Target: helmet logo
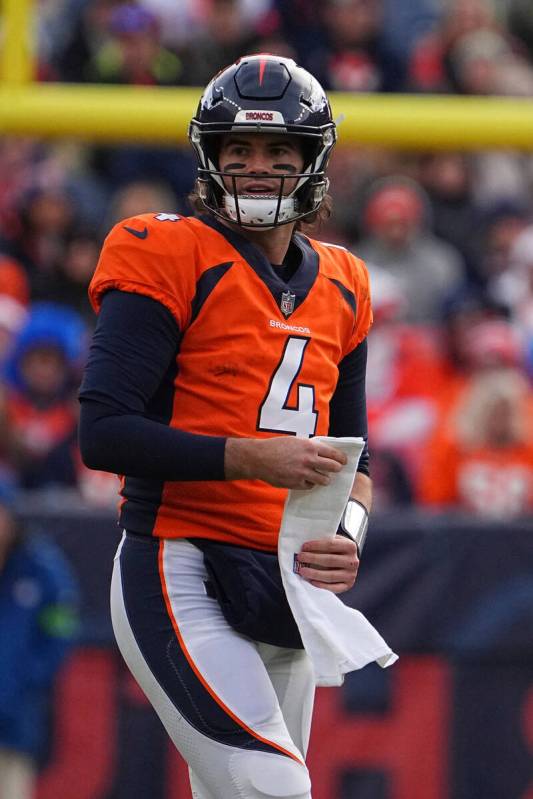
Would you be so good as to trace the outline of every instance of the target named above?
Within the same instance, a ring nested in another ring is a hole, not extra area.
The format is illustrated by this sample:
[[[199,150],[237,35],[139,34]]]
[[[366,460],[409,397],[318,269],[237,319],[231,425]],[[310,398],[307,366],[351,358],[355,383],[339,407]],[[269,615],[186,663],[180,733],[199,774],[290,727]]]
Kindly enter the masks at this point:
[[[259,66],[259,85],[262,86],[265,71],[267,63],[267,60],[262,58],[260,61]]]
[[[285,317],[288,317],[294,311],[296,295],[288,290],[282,293],[280,303],[280,308]]]

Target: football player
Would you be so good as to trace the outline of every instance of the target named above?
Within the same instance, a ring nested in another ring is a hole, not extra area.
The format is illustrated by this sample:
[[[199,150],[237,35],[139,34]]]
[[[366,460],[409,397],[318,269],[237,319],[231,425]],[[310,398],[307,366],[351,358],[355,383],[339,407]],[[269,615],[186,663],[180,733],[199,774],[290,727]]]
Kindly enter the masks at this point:
[[[308,799],[312,792],[305,762],[313,707],[314,675],[284,594],[277,559],[277,541],[287,489],[308,489],[329,483],[345,462],[344,453],[314,436],[366,436],[365,390],[366,338],[371,321],[368,279],[364,264],[344,249],[308,238],[299,227],[323,214],[329,202],[326,166],[337,137],[329,102],[318,81],[288,58],[262,54],[245,57],[217,74],[206,88],[188,132],[199,163],[194,202],[200,213],[188,218],[169,213],[142,215],[119,222],[107,236],[89,293],[99,318],[81,390],[80,444],[86,465],[122,474],[120,522],[125,531],[116,557],[112,586],[112,619],[120,651],[189,766],[193,795],[198,799],[280,797]],[[316,586],[339,594],[354,585],[371,499],[367,452],[365,447],[339,536],[308,541],[298,556],[298,574]]]

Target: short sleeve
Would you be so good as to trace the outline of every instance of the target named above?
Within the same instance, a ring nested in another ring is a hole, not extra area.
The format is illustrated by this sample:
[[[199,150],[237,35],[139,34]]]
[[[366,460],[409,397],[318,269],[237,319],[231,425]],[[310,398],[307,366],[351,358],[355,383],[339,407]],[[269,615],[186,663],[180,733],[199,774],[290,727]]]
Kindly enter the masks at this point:
[[[196,239],[188,227],[186,219],[178,219],[174,225],[158,221],[156,216],[150,214],[130,218],[122,221],[113,228],[105,240],[94,275],[89,287],[89,298],[94,309],[98,314],[104,293],[113,289],[147,296],[159,302],[168,309],[182,330],[189,322],[191,301],[195,290]]]

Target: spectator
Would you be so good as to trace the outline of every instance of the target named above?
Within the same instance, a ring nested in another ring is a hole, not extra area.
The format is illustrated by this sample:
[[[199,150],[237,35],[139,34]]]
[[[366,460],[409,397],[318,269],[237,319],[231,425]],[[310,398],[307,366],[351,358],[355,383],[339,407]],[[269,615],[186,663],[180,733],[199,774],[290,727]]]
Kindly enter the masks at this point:
[[[62,49],[69,37],[74,23],[78,15],[80,6],[85,3],[85,0],[54,0],[54,2],[40,2],[36,20],[39,60],[39,79],[44,80],[52,79],[57,80],[58,76],[53,67],[54,60],[56,53]]]
[[[303,54],[306,66],[326,89],[355,92],[393,92],[403,89],[405,75],[404,64],[383,36],[383,0],[324,0],[320,9],[321,35],[313,47]]]
[[[502,201],[487,208],[481,213],[478,226],[478,241],[480,249],[479,272],[478,283],[496,298],[498,294],[493,291],[494,283],[509,270],[513,245],[523,231],[527,228],[531,212],[528,206],[516,201]],[[501,299],[505,305],[508,301],[502,295]]]
[[[160,24],[156,16],[144,8],[133,3],[125,3],[112,9],[109,19],[109,37],[97,51],[87,67],[88,75],[93,82],[141,85],[176,85],[183,79],[183,65],[176,54],[162,45]]]
[[[37,294],[36,299],[41,299],[67,306],[80,314],[89,327],[94,325],[94,316],[88,300],[87,289],[97,264],[99,251],[101,244],[100,238],[94,230],[80,227],[71,231],[65,238],[63,251],[54,268],[52,273],[45,286],[41,287],[41,298]]]
[[[425,467],[421,472],[419,498],[422,503],[434,506],[458,508],[482,516],[504,519],[533,512],[533,410],[529,385],[520,363],[520,349],[511,329],[505,322],[486,322],[472,328],[467,338],[474,369],[455,402],[444,408],[434,437],[428,448]]]
[[[384,10],[383,33],[392,50],[398,54],[406,72],[407,63],[413,48],[419,40],[433,30],[441,12],[442,0],[415,0],[415,2],[399,3],[394,0],[384,0]]]
[[[401,177],[395,177],[379,181],[371,187],[363,215],[362,239],[356,247],[357,254],[367,261],[370,267],[377,265],[396,277],[400,284],[407,303],[404,320],[411,322],[426,322],[437,317],[447,296],[452,294],[464,281],[464,265],[460,253],[451,245],[433,235],[429,229],[427,200],[418,184]]]
[[[482,29],[461,35],[449,51],[448,60],[448,70],[456,91],[462,94],[479,95],[516,95],[531,96],[533,92],[533,72],[525,60],[514,51],[512,45],[504,35],[495,31]]]
[[[37,764],[50,739],[49,710],[54,680],[74,640],[77,628],[77,590],[73,576],[59,549],[43,536],[36,537],[27,535],[4,493],[0,500],[0,650],[2,654],[0,663],[0,799],[33,799]]]
[[[87,82],[94,78],[91,65],[96,58],[97,54],[110,38],[110,20],[113,10],[124,0],[92,0],[81,4],[74,22],[63,46],[54,54],[53,61],[56,65],[61,80],[68,82]]]
[[[411,89],[426,92],[460,92],[461,88],[457,81],[457,75],[453,68],[451,56],[453,49],[462,37],[481,31],[490,34],[503,34],[504,39],[508,38],[497,20],[492,3],[488,0],[450,0],[443,4],[442,14],[433,31],[420,39],[414,47],[409,64],[409,84]]]
[[[443,360],[444,380],[439,393],[439,404],[444,405],[451,405],[463,389],[477,363],[471,344],[471,331],[483,323],[509,321],[509,309],[491,298],[487,293],[472,287],[466,287],[448,300],[444,307],[441,322],[443,346]]]
[[[472,162],[468,155],[462,152],[435,152],[422,155],[419,161],[418,178],[428,197],[433,221],[433,231],[435,235],[452,245],[460,252],[465,264],[467,279],[471,282],[480,282],[480,264],[482,243],[473,232],[478,228],[480,219],[480,209],[473,193],[474,171]]]
[[[362,235],[363,219],[362,209],[370,186],[383,177],[390,175],[409,173],[410,167],[404,155],[390,150],[384,150],[368,147],[342,147],[334,152],[327,170],[336,196],[331,218],[326,226],[326,233],[319,232],[325,239],[349,248],[353,246],[357,252],[356,242],[360,240]]]
[[[207,84],[215,73],[235,61],[244,54],[257,51],[254,46],[257,34],[251,19],[241,16],[241,3],[237,0],[211,0],[208,13],[205,18],[205,26],[199,35],[190,39],[180,52],[184,63],[184,83],[196,86]]]
[[[383,502],[404,504],[410,502],[413,494],[412,483],[417,477],[423,450],[434,428],[438,406],[438,398],[443,389],[446,373],[442,342],[436,325],[407,324],[404,317],[407,301],[401,282],[384,270],[374,267],[371,274],[374,317],[374,324],[369,334],[368,355],[367,397],[369,427],[372,432],[373,453],[378,452],[378,472],[372,479],[377,482],[378,493]]]
[[[33,306],[28,320],[15,341],[13,350],[5,366],[6,384],[6,412],[8,428],[8,444],[11,462],[17,472],[22,487],[29,489],[52,483],[58,478],[45,468],[46,458],[52,449],[74,430],[77,422],[73,392],[78,384],[86,334],[86,329],[80,317],[71,309],[50,303],[41,303]]]
[[[176,212],[177,199],[168,184],[161,182],[137,180],[125,185],[115,193],[112,199],[105,222],[104,227],[106,234],[115,224],[124,219],[144,213]]]
[[[29,280],[32,298],[41,296],[46,291],[47,281],[53,275],[57,262],[63,257],[66,239],[76,225],[77,207],[73,197],[65,184],[57,185],[35,185],[20,198],[18,205],[18,225],[12,227],[11,235],[4,240],[4,248],[9,256],[24,266]]]

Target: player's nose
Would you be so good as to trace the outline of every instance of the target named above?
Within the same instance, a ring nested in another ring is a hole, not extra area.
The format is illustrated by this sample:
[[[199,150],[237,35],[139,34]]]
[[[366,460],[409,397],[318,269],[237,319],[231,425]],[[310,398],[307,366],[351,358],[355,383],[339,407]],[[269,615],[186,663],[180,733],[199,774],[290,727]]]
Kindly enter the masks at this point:
[[[260,150],[255,150],[251,152],[247,161],[247,173],[268,174],[271,166],[267,155]]]

